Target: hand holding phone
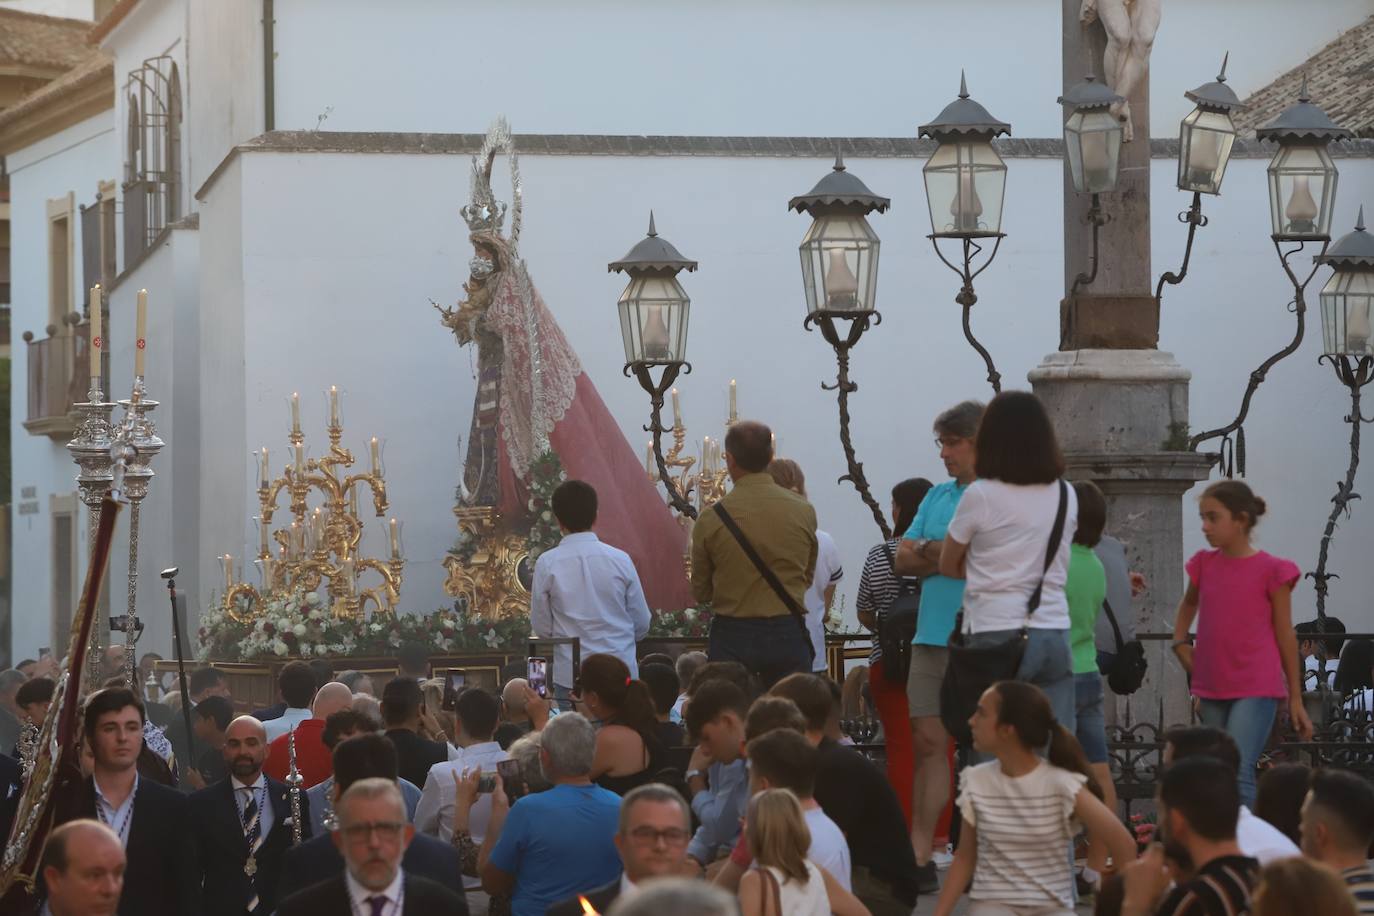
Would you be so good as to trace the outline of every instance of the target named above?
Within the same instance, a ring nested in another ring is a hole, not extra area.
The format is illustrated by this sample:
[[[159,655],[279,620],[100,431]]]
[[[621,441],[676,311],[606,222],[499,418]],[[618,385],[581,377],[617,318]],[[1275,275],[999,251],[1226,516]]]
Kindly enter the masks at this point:
[[[465,671],[461,669],[448,669],[446,674],[441,709],[448,711],[455,711],[458,693],[465,687]]]
[[[528,793],[528,788],[525,784],[518,760],[511,759],[497,762],[497,773],[500,777],[505,796],[511,804]]]
[[[549,694],[547,683],[547,660],[541,657],[528,657],[527,662],[527,680],[531,688],[542,698],[547,698]]]

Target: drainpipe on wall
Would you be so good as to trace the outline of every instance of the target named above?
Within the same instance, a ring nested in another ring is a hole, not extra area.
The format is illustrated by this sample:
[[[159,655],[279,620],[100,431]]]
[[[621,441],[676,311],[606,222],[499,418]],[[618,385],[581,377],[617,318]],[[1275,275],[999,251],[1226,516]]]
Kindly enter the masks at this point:
[[[264,60],[264,129],[269,132],[275,130],[275,71],[274,22],[274,0],[263,0],[263,15],[262,19]]]

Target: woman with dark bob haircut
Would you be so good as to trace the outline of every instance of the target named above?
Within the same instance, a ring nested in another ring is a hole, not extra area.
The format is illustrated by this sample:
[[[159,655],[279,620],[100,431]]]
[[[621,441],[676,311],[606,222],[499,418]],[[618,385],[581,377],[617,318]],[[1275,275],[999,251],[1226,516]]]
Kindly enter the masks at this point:
[[[1069,638],[1070,618],[1065,589],[1072,541],[1077,525],[1077,501],[1073,488],[1061,483],[1064,464],[1052,424],[1041,402],[1030,392],[1010,391],[997,395],[986,407],[976,436],[976,481],[970,484],[958,506],[942,548],[940,574],[965,580],[962,628],[967,646],[994,647],[1028,634],[1016,679],[1037,685],[1049,698],[1057,721],[1072,733],[1075,729],[1075,688]],[[1051,554],[1051,536],[1062,500],[1064,515],[1062,532]]]

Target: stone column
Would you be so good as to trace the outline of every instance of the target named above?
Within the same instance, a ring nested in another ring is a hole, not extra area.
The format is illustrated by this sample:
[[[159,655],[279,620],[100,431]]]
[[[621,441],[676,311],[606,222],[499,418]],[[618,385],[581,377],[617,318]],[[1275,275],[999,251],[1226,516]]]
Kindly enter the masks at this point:
[[[1071,479],[1093,479],[1108,499],[1108,531],[1126,543],[1130,567],[1145,574],[1150,590],[1133,607],[1138,632],[1169,632],[1184,585],[1182,527],[1186,515],[1182,494],[1207,476],[1213,459],[1186,451],[1189,372],[1157,348],[1159,319],[1150,254],[1149,89],[1146,77],[1129,96],[1136,138],[1122,149],[1118,190],[1100,197],[1109,222],[1099,230],[1099,270],[1095,282],[1061,301],[1060,348],[1029,373],[1029,381],[1054,418]],[[1166,725],[1189,721],[1189,710],[1183,675],[1166,642],[1147,643],[1150,672],[1137,694],[1107,704],[1108,723],[1143,722]],[[1085,26],[1080,22],[1081,0],[1062,0],[1064,90],[1092,72],[1111,84],[1101,62],[1107,36],[1100,22]],[[1065,164],[1065,293],[1078,273],[1088,273],[1092,230],[1084,219],[1090,200],[1074,190]]]

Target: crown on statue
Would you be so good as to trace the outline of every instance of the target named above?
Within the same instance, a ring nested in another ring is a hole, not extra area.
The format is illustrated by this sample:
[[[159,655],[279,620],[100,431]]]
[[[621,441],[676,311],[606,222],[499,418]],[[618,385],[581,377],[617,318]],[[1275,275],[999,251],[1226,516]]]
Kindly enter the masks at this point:
[[[507,204],[493,199],[485,202],[475,201],[461,208],[461,214],[471,231],[483,231],[500,232],[507,210]]]

